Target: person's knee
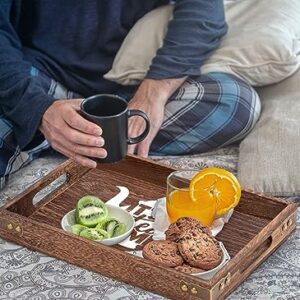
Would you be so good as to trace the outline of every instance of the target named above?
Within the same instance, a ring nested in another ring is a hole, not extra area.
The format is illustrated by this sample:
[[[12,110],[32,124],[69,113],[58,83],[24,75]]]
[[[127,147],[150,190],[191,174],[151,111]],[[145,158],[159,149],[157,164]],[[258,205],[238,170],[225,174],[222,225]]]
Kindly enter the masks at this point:
[[[258,120],[261,112],[261,105],[259,97],[254,88],[242,80],[232,75],[223,74],[223,76],[220,75],[219,83],[221,86],[220,103],[222,104],[224,112],[224,117],[228,119],[224,123],[224,128],[227,128],[229,142],[233,142],[239,140],[246,136],[252,129]]]
[[[260,100],[255,90],[249,85],[235,76],[223,73],[210,73],[189,81],[184,85],[182,89],[166,106],[167,116],[163,126],[154,140],[151,147],[151,153],[170,155],[199,153],[209,151],[224,146],[228,145],[240,140],[249,133],[258,119],[260,114]]]
[[[240,79],[236,79],[236,84],[239,86],[237,96],[236,94],[238,105],[238,110],[236,116],[237,119],[240,123],[240,132],[242,135],[240,139],[247,135],[251,131],[258,120],[261,112],[261,104],[259,96],[254,88],[245,82]]]

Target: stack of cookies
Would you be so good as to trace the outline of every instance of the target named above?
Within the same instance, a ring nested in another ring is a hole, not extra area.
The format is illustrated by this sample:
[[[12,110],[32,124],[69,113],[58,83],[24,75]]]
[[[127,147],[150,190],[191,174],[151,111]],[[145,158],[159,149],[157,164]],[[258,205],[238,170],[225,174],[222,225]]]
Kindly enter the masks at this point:
[[[211,234],[210,230],[207,228],[202,226],[196,219],[184,217],[171,224],[165,233],[166,235],[166,240],[162,240],[152,241],[145,245],[143,249],[143,254],[144,258],[151,260],[165,267],[172,267],[179,271],[190,274],[203,272],[214,268],[220,264],[223,257],[223,253],[216,239]]]

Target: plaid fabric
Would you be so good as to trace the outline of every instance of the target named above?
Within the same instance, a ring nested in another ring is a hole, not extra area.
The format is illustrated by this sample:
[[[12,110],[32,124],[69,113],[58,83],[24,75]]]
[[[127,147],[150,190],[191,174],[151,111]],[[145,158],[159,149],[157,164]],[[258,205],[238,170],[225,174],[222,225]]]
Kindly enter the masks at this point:
[[[240,79],[232,75],[221,73],[211,73],[194,78],[188,79],[185,83],[169,100],[166,106],[164,122],[158,134],[152,143],[151,150],[151,155],[178,155],[202,153],[231,144],[240,140],[249,133],[258,119],[261,111],[261,106],[259,98],[255,90]]]
[[[151,145],[150,155],[180,155],[204,152],[230,144],[240,140],[250,132],[259,117],[261,108],[258,96],[254,89],[238,78],[224,73],[212,73],[191,78],[169,99],[165,109],[165,118],[161,129]],[[44,150],[49,148],[49,144],[44,141],[29,151],[21,151],[16,142],[13,132],[13,125],[0,113],[0,190],[4,186],[10,174],[16,171],[33,160]],[[45,91],[57,99],[78,98],[81,96],[70,91],[52,79],[47,78],[49,84]],[[117,94],[129,100],[132,96],[132,88],[130,92],[121,91]],[[47,76],[32,68],[32,76]]]

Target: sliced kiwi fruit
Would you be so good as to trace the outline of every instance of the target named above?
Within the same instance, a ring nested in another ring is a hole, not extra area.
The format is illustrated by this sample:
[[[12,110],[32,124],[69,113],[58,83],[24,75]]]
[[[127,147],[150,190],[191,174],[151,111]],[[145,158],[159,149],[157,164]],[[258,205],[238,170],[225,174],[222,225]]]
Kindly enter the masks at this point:
[[[71,226],[72,232],[72,233],[76,235],[80,235],[80,232],[88,227],[79,224],[75,224]]]
[[[108,215],[108,210],[104,203],[98,198],[97,197],[88,195],[83,197],[77,202],[75,216],[75,220],[77,224],[80,224],[89,227],[94,227],[100,222],[106,219]]]
[[[124,223],[120,223],[120,221],[114,218],[110,218],[108,219],[103,221],[99,223],[96,227],[98,229],[102,229],[106,231],[109,235],[110,237],[114,237],[118,236],[122,234],[126,231],[126,226]]]
[[[109,219],[104,220],[97,225],[96,228],[98,229],[102,229],[106,231],[109,235],[111,237],[113,236],[115,227],[120,223],[117,219],[113,218],[109,218]]]
[[[120,223],[115,227],[113,237],[115,237],[123,234],[124,232],[125,234],[126,229],[126,225],[124,223]]]
[[[79,235],[82,237],[84,237],[91,240],[101,240],[109,238],[109,236],[107,232],[101,229],[90,228],[86,228],[82,230]]]

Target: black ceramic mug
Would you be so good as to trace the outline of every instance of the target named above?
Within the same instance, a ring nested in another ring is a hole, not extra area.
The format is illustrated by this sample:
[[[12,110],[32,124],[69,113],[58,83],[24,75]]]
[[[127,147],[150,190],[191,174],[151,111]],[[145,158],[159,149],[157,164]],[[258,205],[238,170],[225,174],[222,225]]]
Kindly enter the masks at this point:
[[[104,147],[107,151],[107,157],[103,159],[98,158],[94,158],[97,162],[106,163],[110,163],[118,161],[125,157],[127,153],[128,145],[140,143],[149,133],[150,126],[150,122],[146,114],[139,110],[128,110],[128,102],[119,96],[108,94],[98,94],[84,99],[81,104],[81,115],[88,120],[100,126],[103,132],[102,135],[105,141]],[[145,120],[146,126],[142,134],[133,138],[128,138],[128,119],[133,116],[140,116]]]

